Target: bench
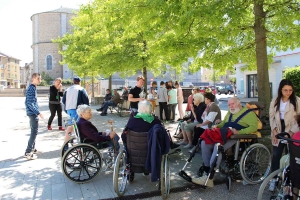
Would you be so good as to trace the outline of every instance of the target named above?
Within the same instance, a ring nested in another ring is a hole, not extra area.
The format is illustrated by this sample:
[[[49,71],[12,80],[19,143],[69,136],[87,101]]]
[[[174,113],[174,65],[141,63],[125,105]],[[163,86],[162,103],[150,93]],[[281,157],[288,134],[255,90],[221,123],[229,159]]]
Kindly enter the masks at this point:
[[[108,106],[108,108],[111,112],[112,113],[114,109],[116,112],[117,112],[120,117],[122,117],[122,113],[124,101],[123,99],[120,99],[119,103],[115,106]]]

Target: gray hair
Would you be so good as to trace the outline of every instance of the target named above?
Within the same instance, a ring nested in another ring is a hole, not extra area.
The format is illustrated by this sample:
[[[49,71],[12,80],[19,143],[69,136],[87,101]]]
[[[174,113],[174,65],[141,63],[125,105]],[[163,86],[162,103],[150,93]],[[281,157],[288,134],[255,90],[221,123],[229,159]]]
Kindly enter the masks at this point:
[[[236,97],[232,97],[227,101],[232,100],[233,100],[238,104],[236,105],[242,106],[240,99]]]
[[[90,106],[85,104],[81,104],[83,105],[79,105],[76,111],[79,117],[81,117],[83,113],[84,113],[88,110],[91,110]]]
[[[152,110],[152,105],[149,101],[145,100],[141,101],[138,103],[138,112],[141,113],[151,114]]]
[[[201,102],[205,101],[204,100],[204,96],[200,93],[196,93],[193,97],[195,101],[197,99]]]

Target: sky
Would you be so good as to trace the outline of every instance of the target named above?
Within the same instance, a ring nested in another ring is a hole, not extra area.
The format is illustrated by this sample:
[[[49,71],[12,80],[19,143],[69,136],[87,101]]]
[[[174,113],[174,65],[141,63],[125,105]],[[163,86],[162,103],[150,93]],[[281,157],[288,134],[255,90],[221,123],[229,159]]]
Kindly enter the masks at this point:
[[[32,43],[32,22],[30,18],[33,14],[43,12],[49,11],[57,9],[61,7],[65,7],[79,9],[80,5],[86,4],[91,0],[0,0],[0,52],[1,52],[21,60],[20,62],[20,66],[24,66],[25,63],[29,63],[33,61],[33,52],[31,47]]]

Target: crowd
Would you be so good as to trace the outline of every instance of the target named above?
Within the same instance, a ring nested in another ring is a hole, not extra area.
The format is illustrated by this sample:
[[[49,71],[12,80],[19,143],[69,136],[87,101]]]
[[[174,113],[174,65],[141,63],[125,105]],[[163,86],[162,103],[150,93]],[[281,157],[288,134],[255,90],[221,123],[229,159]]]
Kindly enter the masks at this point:
[[[216,155],[216,143],[220,143],[224,146],[224,150],[230,149],[237,141],[229,138],[233,134],[250,134],[257,131],[258,127],[257,123],[258,119],[254,112],[242,106],[241,103],[237,97],[233,97],[228,100],[228,112],[221,122],[221,113],[214,94],[208,90],[202,95],[199,88],[193,88],[192,93],[188,98],[185,116],[182,109],[183,99],[182,89],[178,83],[160,81],[160,87],[156,90],[157,82],[153,81],[148,92],[148,100],[145,99],[146,95],[143,86],[145,81],[143,76],[138,76],[136,86],[129,91],[125,88],[122,98],[127,99],[130,103],[131,114],[127,125],[129,129],[133,129],[136,131],[148,131],[155,126],[164,127],[163,122],[175,122],[175,111],[178,104],[179,119],[177,120],[181,126],[181,133],[175,137],[183,140],[177,145],[184,145],[183,148],[190,149],[195,148],[199,137],[201,140],[201,152],[204,164],[204,171],[208,173],[212,167],[211,165]],[[61,118],[62,107],[61,98],[64,105],[64,109],[70,117],[78,121],[79,131],[91,140],[99,142],[103,141],[119,139],[116,133],[112,132],[108,135],[101,134],[104,132],[98,132],[97,128],[88,121],[92,116],[88,96],[84,88],[80,87],[80,78],[74,77],[74,85],[70,87],[63,93],[60,78],[55,79],[54,84],[50,86],[49,107],[51,115],[48,121],[48,130],[52,130],[51,124],[57,112],[58,118],[58,129],[63,130]],[[293,83],[287,79],[282,79],[279,85],[277,96],[271,101],[269,112],[269,116],[271,131],[271,141],[273,146],[271,170],[274,171],[279,168],[280,160],[286,146],[275,137],[278,133],[285,132],[289,134],[292,138],[299,138],[299,119],[300,99],[296,95]],[[26,106],[26,112],[29,118],[31,131],[24,157],[28,159],[34,159],[37,151],[35,148],[35,141],[38,130],[38,125],[39,117],[43,118],[38,106],[36,94],[36,86],[40,84],[41,76],[35,72],[32,76],[32,84],[27,88],[25,104]],[[115,89],[113,97],[111,95],[110,90],[107,90],[104,103],[97,111],[102,111],[101,115],[105,117],[108,106],[116,105],[120,100],[120,96]],[[201,177],[193,178],[192,182],[202,185],[213,186],[213,179],[205,174]],[[159,105],[159,118],[153,115],[156,104],[156,98]],[[274,191],[277,179],[272,179],[269,190]],[[171,138],[166,129],[165,134],[169,139],[168,146],[174,145]],[[217,165],[221,162],[218,160]]]

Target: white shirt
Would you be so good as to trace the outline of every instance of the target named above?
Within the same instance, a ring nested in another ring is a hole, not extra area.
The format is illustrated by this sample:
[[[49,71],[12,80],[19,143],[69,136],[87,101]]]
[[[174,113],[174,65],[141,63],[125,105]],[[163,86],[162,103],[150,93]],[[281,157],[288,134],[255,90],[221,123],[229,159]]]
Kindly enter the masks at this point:
[[[280,102],[280,106],[279,110],[280,114],[280,119],[284,119],[284,116],[287,103],[289,103],[289,101],[285,102],[284,103],[281,99]]]

